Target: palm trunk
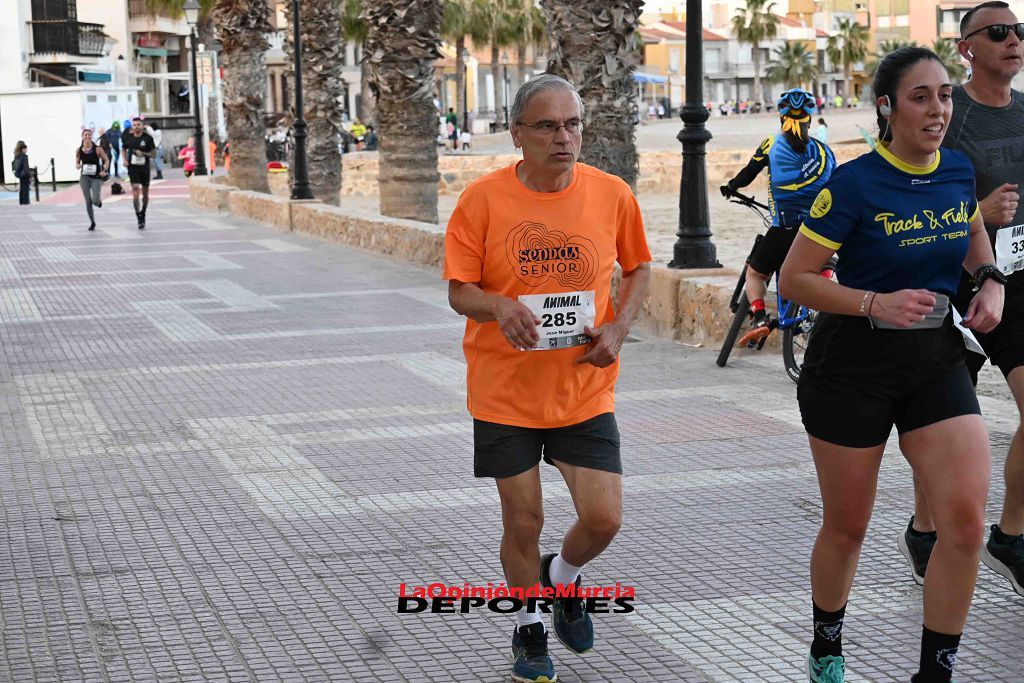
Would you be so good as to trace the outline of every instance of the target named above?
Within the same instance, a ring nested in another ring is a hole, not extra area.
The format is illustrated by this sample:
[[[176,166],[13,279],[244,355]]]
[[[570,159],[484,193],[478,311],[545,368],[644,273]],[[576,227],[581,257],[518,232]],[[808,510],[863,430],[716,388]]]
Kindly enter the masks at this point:
[[[341,33],[341,9],[337,2],[306,2],[300,4],[300,27],[303,50],[302,65],[304,118],[308,125],[308,136],[306,145],[310,185],[315,197],[328,204],[340,205],[341,173],[341,157],[338,145],[338,137],[341,131],[343,106],[341,100],[345,90],[342,74],[345,43],[337,38]],[[290,3],[285,9],[290,26],[288,33],[288,52],[294,73],[294,26]]]
[[[848,63],[845,67],[845,97],[847,105],[852,95],[852,64]]]
[[[752,47],[754,68],[754,91],[752,99],[755,103],[755,104],[763,101],[763,95],[761,87],[761,75],[759,46],[756,42]]]
[[[235,185],[242,189],[269,192],[264,141],[265,131],[264,120],[267,82],[264,56],[268,46],[265,35],[272,30],[268,20],[268,4],[263,0],[219,0],[213,12],[222,46],[221,63],[225,72],[223,88],[229,140],[231,145],[232,166],[230,175]]]
[[[439,55],[442,0],[378,0],[363,6],[362,15],[369,29],[366,41],[366,64],[371,72],[370,79],[376,90],[379,124],[379,193],[381,214],[433,223],[438,221],[437,120],[433,100],[435,72],[434,64]]]
[[[527,52],[527,45],[524,43],[520,43],[517,47],[517,82],[514,88],[510,86],[510,92],[514,97],[514,94],[522,84],[526,82],[527,64],[526,66]]]
[[[633,85],[633,72],[642,59],[635,37],[643,0],[593,0],[587,3],[580,3],[574,0],[542,0],[541,5],[546,15],[549,39],[548,72],[564,77],[576,86],[584,103],[586,124],[583,131],[581,161],[618,176],[627,182],[635,191],[638,172],[638,158],[635,140],[637,109]]]
[[[361,65],[360,82],[360,108],[359,117],[364,124],[377,126],[376,111],[376,97],[373,93],[370,83],[369,76],[369,70],[364,61]],[[365,61],[365,50],[363,53]]]
[[[456,60],[456,96],[457,100],[455,110],[458,114],[458,122],[455,128],[461,128],[466,118],[466,90],[467,86],[466,79],[466,66],[463,57],[463,52],[465,48],[465,36],[460,36],[455,40]]]
[[[504,121],[505,95],[504,82],[503,77],[507,71],[507,67],[503,67],[500,63],[499,49],[492,38],[491,45],[491,64],[492,80],[495,91],[495,119],[498,125],[499,131]]]

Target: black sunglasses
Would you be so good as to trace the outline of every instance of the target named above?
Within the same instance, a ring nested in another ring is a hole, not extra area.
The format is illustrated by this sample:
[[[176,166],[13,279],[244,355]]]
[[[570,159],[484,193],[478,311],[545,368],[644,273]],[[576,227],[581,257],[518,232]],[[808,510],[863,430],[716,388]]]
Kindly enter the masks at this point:
[[[986,30],[988,39],[996,43],[1000,43],[1006,40],[1011,29],[1018,39],[1024,41],[1024,23],[1018,23],[1014,24],[994,24],[976,30],[965,36],[964,40]]]

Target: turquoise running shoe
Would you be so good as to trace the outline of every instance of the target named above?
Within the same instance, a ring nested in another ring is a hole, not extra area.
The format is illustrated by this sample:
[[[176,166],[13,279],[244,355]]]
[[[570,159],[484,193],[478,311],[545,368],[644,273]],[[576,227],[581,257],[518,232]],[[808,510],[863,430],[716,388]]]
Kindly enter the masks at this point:
[[[554,683],[558,680],[548,650],[547,641],[548,635],[542,623],[538,622],[530,625],[516,628],[512,640],[512,655],[513,665],[512,680],[521,683]]]
[[[585,609],[584,600],[580,598],[555,598],[553,601],[551,622],[556,638],[567,648],[576,654],[582,655],[592,649],[594,644],[594,628],[591,616]],[[541,558],[540,573],[540,581],[543,587],[555,588],[550,578],[550,565],[556,554],[548,554]],[[575,588],[580,589],[581,580],[578,576]]]
[[[845,659],[841,656],[825,656],[815,660],[809,653],[807,662],[808,674],[808,680],[812,683],[844,683],[845,669]]]

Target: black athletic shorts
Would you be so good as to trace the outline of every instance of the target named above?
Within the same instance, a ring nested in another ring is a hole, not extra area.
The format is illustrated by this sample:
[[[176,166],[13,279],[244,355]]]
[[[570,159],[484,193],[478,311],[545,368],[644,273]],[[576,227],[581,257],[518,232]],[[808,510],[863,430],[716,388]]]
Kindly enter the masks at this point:
[[[808,344],[798,386],[798,399],[803,423],[809,435],[840,446],[862,448],[876,446],[886,441],[894,424],[900,434],[961,415],[980,414],[980,409],[964,358],[966,351],[962,337],[948,316],[942,327],[929,330],[885,330],[872,328],[867,318],[824,314],[818,319]]]
[[[993,365],[998,367],[1005,378],[1013,370],[1024,365],[1024,272],[1018,272],[1011,276],[1005,289],[1004,307],[1000,324],[992,331],[988,333],[973,332]],[[971,300],[975,294],[970,276],[963,270],[959,289],[952,301],[962,316],[966,314]],[[965,358],[973,380],[976,384],[978,373],[987,359],[978,353],[968,352]]]
[[[750,268],[759,273],[770,276],[780,269],[798,232],[798,227],[787,227],[780,226],[770,228],[761,240],[749,259]]]
[[[474,419],[474,473],[476,477],[506,478],[531,470],[542,459],[549,464],[554,460],[573,465],[621,474],[620,438],[614,413],[604,413],[583,422],[559,428],[539,429],[506,425]]]
[[[128,174],[131,185],[140,185],[146,187],[150,186],[150,179],[151,173],[148,164],[145,166],[128,166]]]

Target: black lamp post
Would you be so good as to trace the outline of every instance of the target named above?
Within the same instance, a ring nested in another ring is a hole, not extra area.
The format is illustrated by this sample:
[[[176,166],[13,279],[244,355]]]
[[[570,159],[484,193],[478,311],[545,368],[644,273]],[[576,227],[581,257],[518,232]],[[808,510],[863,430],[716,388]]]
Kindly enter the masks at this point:
[[[461,54],[463,61],[463,67],[464,71],[463,78],[464,82],[463,95],[463,130],[468,132],[469,128],[468,92],[468,61],[470,54],[467,48],[463,48]]]
[[[295,107],[296,115],[293,124],[294,158],[293,181],[290,199],[314,199],[309,181],[306,149],[307,125],[304,119],[304,111],[302,85],[302,52],[300,30],[300,13],[299,0],[292,0],[292,17],[294,32],[295,87]]]
[[[184,12],[191,31],[190,39],[191,43],[190,49],[192,72],[192,94],[191,98],[194,118],[194,156],[195,163],[194,176],[204,176],[208,175],[206,163],[204,132],[201,117],[197,65],[197,59],[198,41],[196,28],[199,20],[200,4],[198,0],[187,0],[184,6]]]
[[[703,100],[702,20],[701,13],[701,0],[687,0],[686,39],[686,101],[682,109],[681,117],[685,128],[676,136],[683,146],[683,164],[680,189],[680,215],[676,241],[670,268],[717,268],[722,266],[716,259],[716,248],[712,241],[709,220],[705,158],[705,146],[712,136],[704,125],[709,116]]]

